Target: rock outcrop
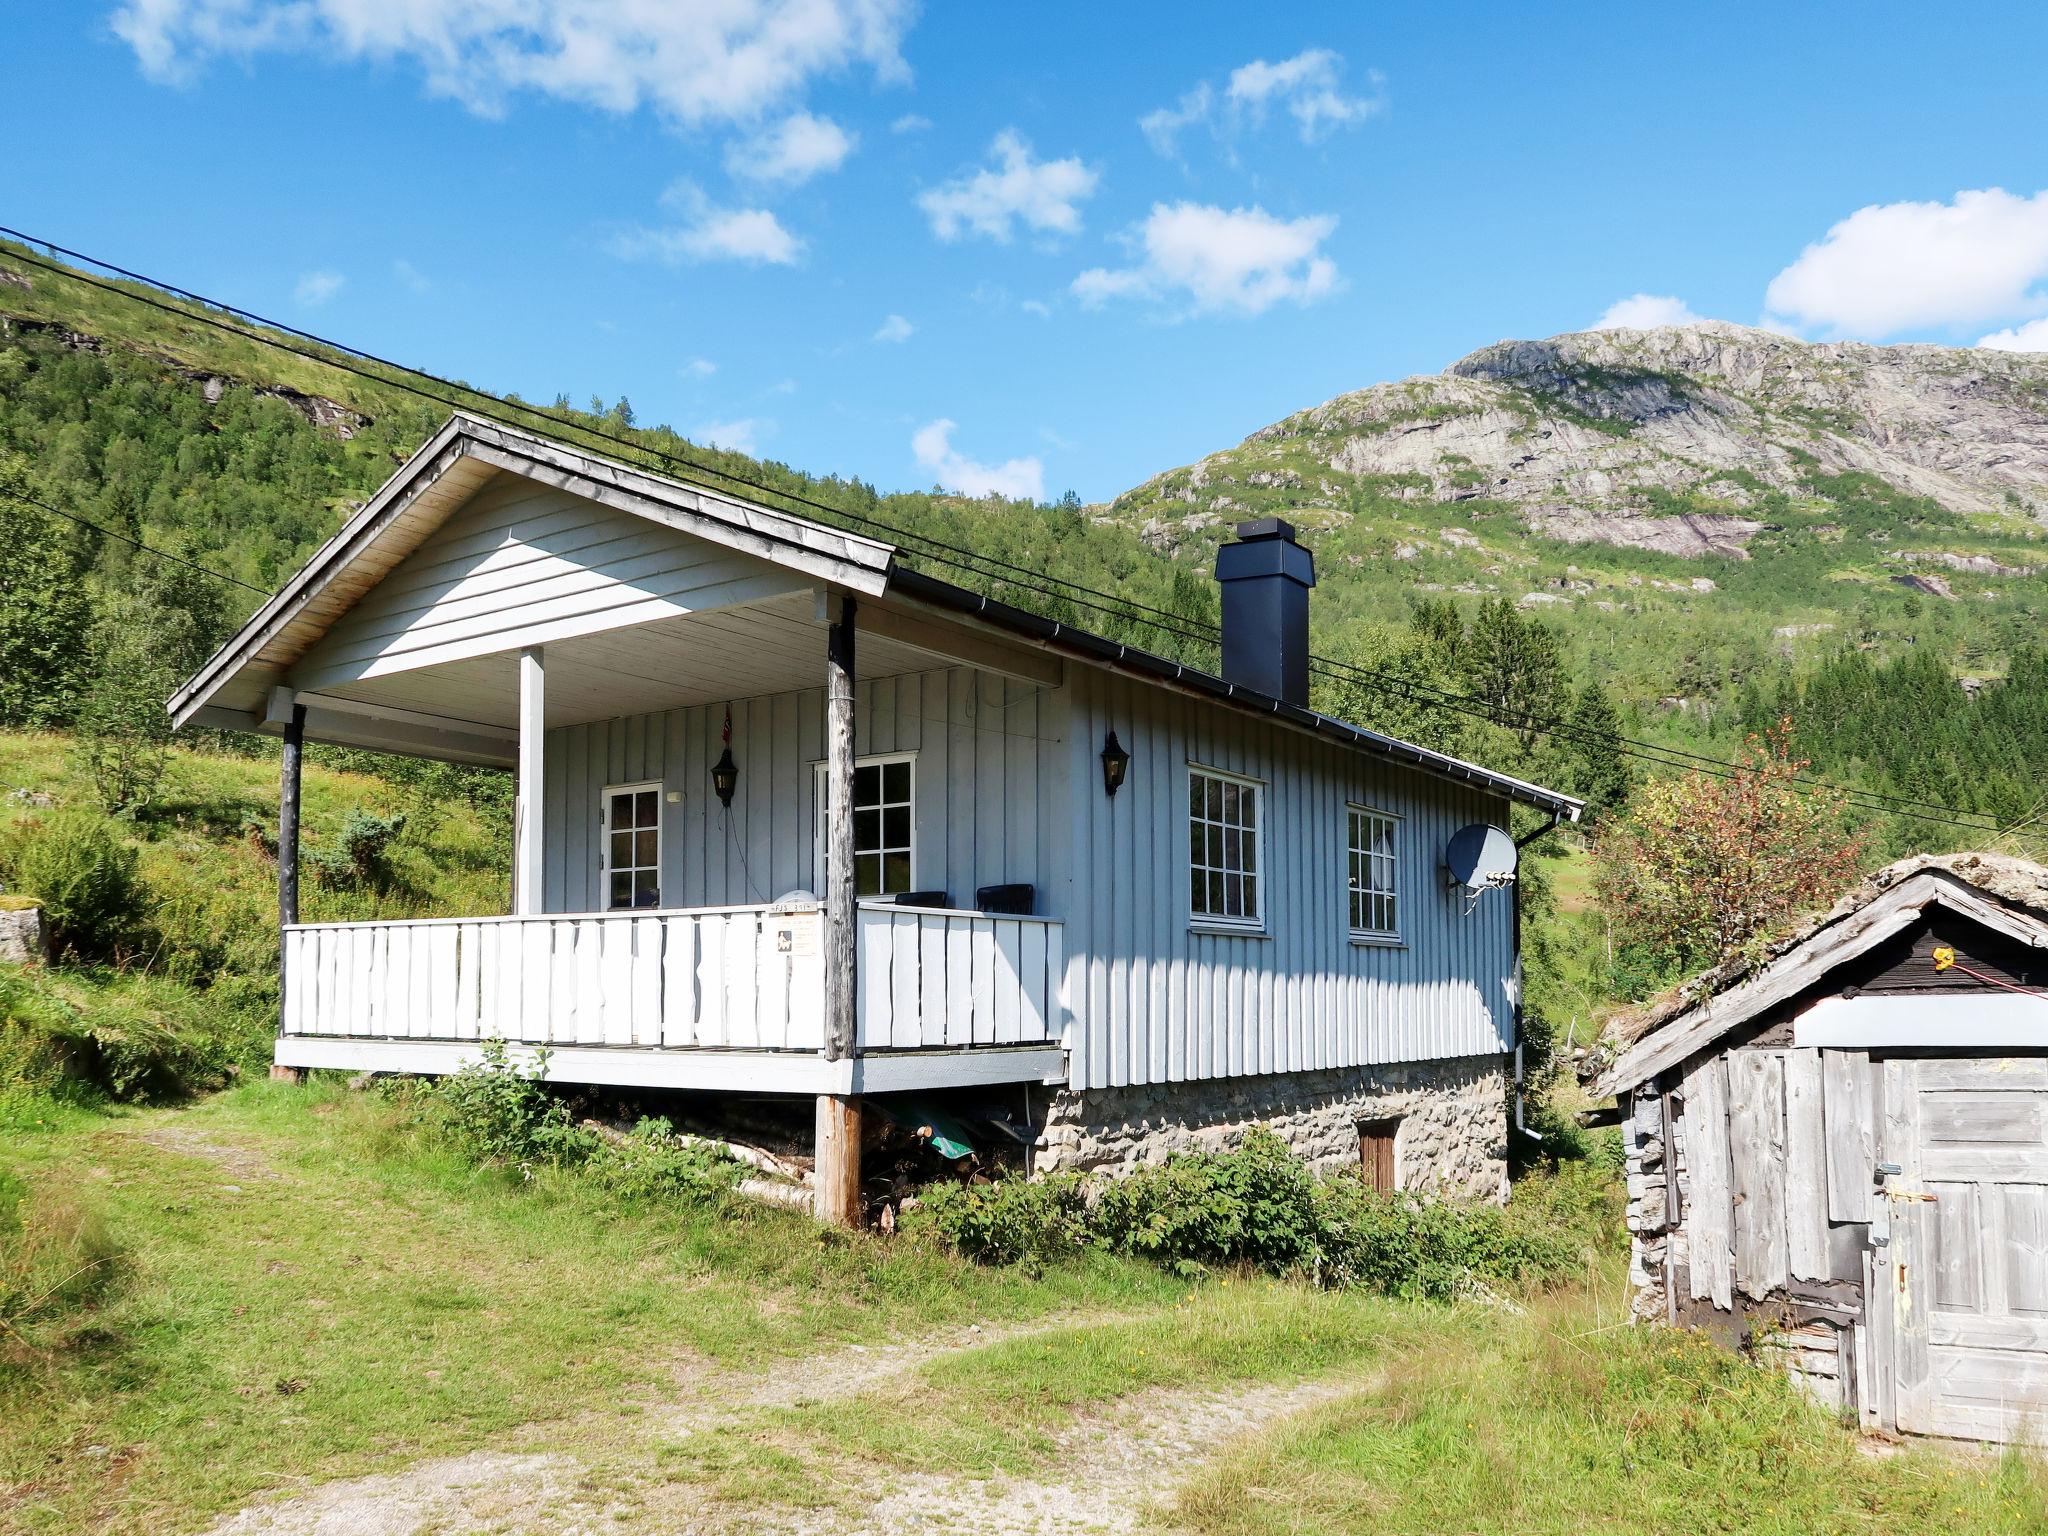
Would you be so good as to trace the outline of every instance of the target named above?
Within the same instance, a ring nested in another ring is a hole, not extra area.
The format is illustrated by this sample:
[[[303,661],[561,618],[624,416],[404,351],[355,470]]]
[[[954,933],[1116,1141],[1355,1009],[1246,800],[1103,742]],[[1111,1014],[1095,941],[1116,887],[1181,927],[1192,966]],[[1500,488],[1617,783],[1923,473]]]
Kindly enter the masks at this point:
[[[1507,504],[1535,535],[1693,556],[1738,555],[1768,523],[1762,504],[1772,493],[1809,498],[1819,477],[1870,475],[1903,496],[1928,499],[1950,514],[2048,523],[2048,355],[1915,345],[1817,344],[1732,324],[1710,323],[1645,331],[1603,331],[1492,345],[1444,371],[1346,394],[1262,429],[1236,448],[1146,482],[1105,509],[1165,542],[1215,526],[1230,508],[1287,485],[1297,515],[1343,521],[1355,485],[1392,499]],[[1915,560],[1977,571],[1972,554],[1933,552]]]

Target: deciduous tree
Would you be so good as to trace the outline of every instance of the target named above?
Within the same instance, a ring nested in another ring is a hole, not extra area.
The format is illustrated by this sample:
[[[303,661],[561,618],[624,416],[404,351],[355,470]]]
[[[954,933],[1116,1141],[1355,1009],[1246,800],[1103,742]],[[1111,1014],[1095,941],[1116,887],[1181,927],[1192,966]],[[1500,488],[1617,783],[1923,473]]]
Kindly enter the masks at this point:
[[[1596,886],[1622,945],[1632,951],[1644,980],[1656,981],[1754,951],[1803,911],[1832,898],[1854,878],[1864,856],[1864,837],[1845,831],[1847,806],[1839,794],[1797,784],[1806,763],[1793,755],[1790,721],[1783,721],[1762,736],[1751,736],[1728,778],[1698,772],[1650,781],[1639,790],[1627,815],[1610,819],[1596,840]]]

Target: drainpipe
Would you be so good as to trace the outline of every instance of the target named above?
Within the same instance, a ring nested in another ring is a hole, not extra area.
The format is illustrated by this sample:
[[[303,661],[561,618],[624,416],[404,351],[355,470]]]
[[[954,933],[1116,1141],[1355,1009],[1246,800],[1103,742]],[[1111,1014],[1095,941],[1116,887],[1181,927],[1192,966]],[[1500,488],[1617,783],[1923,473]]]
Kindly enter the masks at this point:
[[[1517,878],[1511,887],[1512,916],[1516,973],[1515,1003],[1513,1016],[1514,1036],[1514,1102],[1516,1131],[1534,1141],[1541,1141],[1541,1135],[1527,1128],[1524,1116],[1524,1080],[1522,1015],[1524,990],[1521,965],[1522,933],[1519,869],[1519,853],[1526,847],[1555,830],[1565,820],[1562,810],[1553,810],[1549,821],[1514,841],[1517,854]]]

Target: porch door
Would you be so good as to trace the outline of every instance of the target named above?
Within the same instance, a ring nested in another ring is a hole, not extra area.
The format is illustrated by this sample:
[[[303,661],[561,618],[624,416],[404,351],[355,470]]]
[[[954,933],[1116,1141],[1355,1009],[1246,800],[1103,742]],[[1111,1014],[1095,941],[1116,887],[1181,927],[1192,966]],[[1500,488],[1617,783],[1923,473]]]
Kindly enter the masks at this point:
[[[2048,1441],[2048,1059],[1895,1060],[1886,1064],[1886,1152],[1904,1171],[1890,1180],[1897,1418],[1902,1431],[1976,1439]]]

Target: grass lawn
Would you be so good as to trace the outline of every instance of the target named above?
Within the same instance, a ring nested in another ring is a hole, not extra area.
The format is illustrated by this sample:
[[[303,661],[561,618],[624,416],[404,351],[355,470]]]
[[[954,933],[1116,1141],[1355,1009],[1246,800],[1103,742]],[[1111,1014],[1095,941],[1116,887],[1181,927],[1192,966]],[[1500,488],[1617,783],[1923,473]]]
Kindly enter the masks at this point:
[[[1077,1434],[1121,1434],[1197,1398],[1255,1405],[1136,1484],[1174,1502],[1147,1517],[1193,1532],[2038,1531],[2048,1519],[2042,1484],[2026,1463],[1915,1452],[1877,1458],[1783,1384],[1700,1343],[1618,1326],[1612,1277],[1518,1313],[1480,1306],[1434,1307],[1253,1279],[1180,1280],[1136,1261],[1026,1270],[976,1268],[915,1242],[826,1234],[798,1216],[617,1203],[575,1177],[480,1174],[416,1132],[378,1096],[260,1083],[174,1109],[103,1112],[0,1099],[0,1165],[35,1199],[83,1209],[119,1244],[124,1274],[104,1300],[0,1363],[0,1531],[174,1532],[201,1529],[261,1492],[488,1446],[570,1459],[574,1497],[610,1510],[627,1530],[684,1528],[704,1512],[736,1529],[799,1517],[838,1530],[955,1487],[1043,1486],[1070,1462]],[[940,1333],[963,1345],[808,1402],[810,1384],[863,1347]],[[805,1390],[721,1399],[685,1434],[670,1411],[705,1379],[779,1376]]]
[[[28,1530],[175,1531],[291,1476],[328,1476],[478,1442],[516,1427],[632,1403],[703,1361],[750,1365],[909,1329],[1028,1317],[1077,1308],[1114,1311],[1171,1306],[1189,1287],[1135,1262],[1059,1270],[1043,1278],[977,1269],[929,1248],[831,1236],[785,1212],[738,1220],[689,1209],[619,1208],[567,1178],[522,1187],[406,1139],[386,1106],[368,1096],[259,1084],[184,1109],[98,1113],[19,1107],[0,1130],[0,1162],[31,1187],[91,1208],[126,1251],[129,1279],[67,1350],[0,1373],[0,1522]]]

